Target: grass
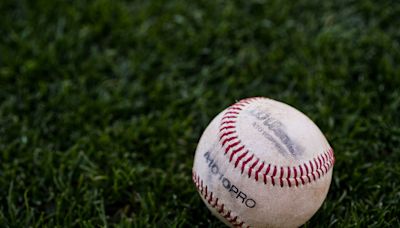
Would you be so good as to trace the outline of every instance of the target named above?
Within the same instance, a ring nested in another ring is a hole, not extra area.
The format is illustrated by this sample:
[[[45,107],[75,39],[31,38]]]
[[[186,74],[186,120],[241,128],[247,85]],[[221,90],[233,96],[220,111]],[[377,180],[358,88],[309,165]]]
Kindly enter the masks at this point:
[[[329,194],[323,206],[305,227],[400,227],[400,64],[400,3],[388,0],[332,1],[308,0],[295,2],[286,0],[212,1],[89,1],[1,0],[0,8],[0,223],[7,227],[107,227],[224,227],[208,211],[198,195],[191,180],[191,169],[197,141],[210,120],[224,108],[238,99],[254,96],[265,96],[291,104],[311,117],[322,130],[335,150],[337,160]]]

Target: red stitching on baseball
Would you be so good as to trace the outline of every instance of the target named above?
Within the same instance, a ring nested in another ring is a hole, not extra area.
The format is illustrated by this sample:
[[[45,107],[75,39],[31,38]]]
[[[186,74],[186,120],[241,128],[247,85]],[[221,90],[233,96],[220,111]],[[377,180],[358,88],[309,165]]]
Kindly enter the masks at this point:
[[[268,164],[268,166],[264,174],[263,173],[264,180],[264,184],[267,184],[267,176],[270,170],[271,164]]]
[[[248,154],[249,151],[247,150],[246,152],[240,155],[237,159],[235,163],[235,168],[236,168],[241,159]]]
[[[320,154],[317,158],[319,162],[319,166],[321,169],[322,165],[322,161],[320,157],[321,156]]]
[[[292,167],[294,175],[293,179],[294,179],[296,187],[298,187],[299,184],[297,178],[297,171],[296,167]]]
[[[242,109],[238,107],[230,106],[232,107],[228,108],[228,110],[236,110],[241,111]]]
[[[229,219],[231,216],[231,211],[229,211],[225,214],[227,215],[224,215],[224,218]],[[229,221],[229,220],[228,219],[228,221]]]
[[[241,172],[243,173],[244,172],[244,168],[247,163],[251,160],[253,159],[254,155],[253,153],[247,160],[242,163],[242,164]]]
[[[302,185],[305,185],[305,179],[304,181],[303,176],[301,176],[300,179],[302,183]]]
[[[233,158],[234,155],[244,149],[244,145],[242,145],[242,146],[237,149],[236,149],[233,151],[232,151],[229,161],[231,162]]]
[[[203,185],[203,180],[193,171],[192,175],[192,179],[197,189],[200,194],[208,203],[211,207],[215,208],[217,212],[229,222],[232,226],[237,227],[241,227],[245,226],[245,222],[237,215],[232,215],[232,211],[227,209],[225,209],[225,205],[219,201],[219,198],[214,195],[214,198],[213,196],[213,192],[209,190],[209,196],[207,200],[207,197],[202,190],[203,188],[208,189],[208,185]]]
[[[301,176],[303,176],[304,175],[303,170],[301,165],[299,165],[300,175]]]
[[[314,169],[312,161],[310,159],[309,163],[311,167],[311,173],[313,177],[313,181],[317,180],[316,179],[314,173]]]
[[[283,181],[284,169],[281,165],[281,171],[279,179],[280,181],[280,186],[283,187]]]
[[[318,175],[318,180],[320,177],[318,164],[315,158],[314,159],[314,163],[316,167],[316,170],[314,171],[316,171]]]
[[[317,171],[319,169],[319,165],[316,158],[313,158],[314,164],[316,168]]]
[[[289,187],[291,187],[290,177],[291,171],[289,166],[287,167],[288,173],[286,179],[287,182]]]
[[[320,173],[320,168],[316,158],[314,158],[314,162],[316,166],[316,170],[315,171],[317,172],[318,176],[318,178],[320,178],[320,174],[319,171]]]
[[[263,169],[265,162],[262,162],[262,163],[257,171],[256,170],[255,177],[256,181],[258,181],[258,176],[260,171]]]
[[[307,183],[310,183],[311,181],[309,174],[309,170],[307,165],[305,162],[304,165],[306,171],[305,176],[307,177],[308,181]]]
[[[235,128],[235,126],[231,125],[227,126],[225,126],[220,128],[220,132],[224,130]]]
[[[327,163],[324,164],[325,170],[325,172],[328,172],[329,168],[329,164]]]
[[[323,168],[324,176],[328,171],[327,164],[323,163]]]
[[[216,198],[216,200],[214,204],[213,203],[212,207],[215,207],[213,208],[217,207],[219,198]]]
[[[224,204],[222,204],[218,212],[219,212],[221,215],[224,210]]]
[[[274,181],[275,177],[276,173],[277,173],[277,169],[276,165],[274,165],[274,169],[273,173],[271,177],[272,185],[275,186],[275,179]]]
[[[229,222],[234,223],[236,222],[238,216],[235,216],[233,219],[229,220]]]
[[[237,115],[240,113],[236,111],[229,111],[224,114],[230,114]]]
[[[224,121],[219,125],[221,126],[227,124],[233,124],[237,122],[233,120],[227,120],[229,121]]]
[[[210,192],[210,196],[208,200],[208,202],[210,205],[213,199],[212,196],[213,196],[213,192]]]
[[[305,183],[305,182],[303,178],[304,175],[303,170],[301,165],[299,165],[300,174],[300,178],[303,186]]]
[[[227,154],[230,149],[234,147],[240,143],[240,139],[239,141],[233,143],[227,146],[225,150],[225,154]]]
[[[247,172],[248,179],[254,176],[255,181],[259,181],[259,173],[266,169],[262,175],[264,184],[268,183],[267,179],[271,178],[271,184],[275,186],[275,177],[281,187],[285,186],[285,182],[288,187],[303,185],[319,179],[323,176],[333,167],[335,160],[333,149],[329,148],[325,151],[315,157],[296,166],[294,166],[292,172],[290,167],[286,167],[273,165],[273,172],[271,172],[271,164],[265,166],[266,163],[256,156],[242,144],[240,140],[234,143],[229,142],[235,139],[240,139],[238,135],[232,136],[235,133],[237,134],[236,127],[236,121],[244,107],[245,107],[255,100],[261,100],[266,98],[258,97],[251,98],[247,98],[239,101],[227,108],[221,119],[220,130],[221,133],[220,140],[222,147],[225,147],[225,155],[234,147],[239,145],[239,149],[234,149],[229,156],[229,162],[233,163],[236,169],[237,168],[241,160],[248,155],[251,156],[241,164],[240,170],[242,173]],[[235,159],[233,159],[234,155],[246,149],[247,150]],[[261,164],[255,173],[251,175],[253,171],[261,162]],[[257,161],[250,163],[253,158]],[[276,176],[279,168],[280,175]]]
[[[220,137],[220,141],[221,141],[223,137],[224,139],[224,137],[232,134],[236,132],[237,131],[230,131],[223,133]]]
[[[226,139],[222,142],[222,146],[223,146],[228,142],[238,138],[238,136],[234,136]]]
[[[278,166],[274,165],[274,169],[273,172],[272,177],[276,177],[275,176],[277,172],[277,167]]]
[[[252,165],[249,169],[248,174],[249,177],[251,177],[252,169],[254,169],[255,165],[256,166],[260,159],[258,157],[257,159]]]
[[[304,163],[305,171],[308,175],[309,171],[308,167],[306,163]]]
[[[271,167],[271,164],[269,164],[267,169],[265,173],[265,175],[268,175],[269,172]]]
[[[236,115],[232,115],[230,116],[225,116],[220,120],[229,119],[234,119],[238,117]]]

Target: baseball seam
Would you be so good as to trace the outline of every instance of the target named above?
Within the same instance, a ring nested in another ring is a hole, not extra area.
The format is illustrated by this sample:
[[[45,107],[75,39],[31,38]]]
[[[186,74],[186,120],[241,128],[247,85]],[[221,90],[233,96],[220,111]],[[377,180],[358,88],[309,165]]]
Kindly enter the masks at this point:
[[[258,181],[263,181],[264,184],[272,184],[273,186],[277,185],[283,187],[285,186],[290,187],[305,185],[319,179],[327,173],[333,166],[335,161],[333,149],[331,148],[306,162],[297,166],[282,166],[276,165],[263,161],[248,149],[246,147],[241,141],[236,128],[236,124],[240,113],[244,107],[250,104],[254,101],[265,98],[259,97],[254,97],[241,100],[227,108],[221,120],[219,131],[219,138],[221,146],[224,150],[225,155],[229,158],[229,162],[233,164],[235,168],[240,169],[241,173]]]
[[[237,215],[235,217],[232,213],[232,210],[230,210],[226,208],[224,203],[217,197],[215,195],[212,191],[209,190],[208,186],[204,184],[202,179],[193,170],[192,176],[193,182],[194,182],[197,189],[200,194],[211,207],[215,208],[218,213],[229,222],[232,226],[237,227],[245,227],[249,228],[251,226],[246,226],[244,221]]]

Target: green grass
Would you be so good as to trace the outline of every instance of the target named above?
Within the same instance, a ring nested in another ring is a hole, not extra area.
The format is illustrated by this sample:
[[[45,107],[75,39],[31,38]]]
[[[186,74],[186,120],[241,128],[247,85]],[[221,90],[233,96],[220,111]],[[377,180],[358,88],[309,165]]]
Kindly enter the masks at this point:
[[[288,103],[310,116],[322,130],[335,150],[336,160],[332,184],[326,202],[305,227],[400,227],[400,28],[400,4],[396,1],[319,1],[315,0],[297,1],[277,0],[217,1],[91,1],[1,0],[0,8],[0,225],[12,227],[66,227],[73,226],[84,227],[113,226],[130,227],[223,227],[222,223],[210,214],[197,193],[191,179],[191,170],[195,148],[202,131],[216,114],[236,100],[253,96],[265,96]]]

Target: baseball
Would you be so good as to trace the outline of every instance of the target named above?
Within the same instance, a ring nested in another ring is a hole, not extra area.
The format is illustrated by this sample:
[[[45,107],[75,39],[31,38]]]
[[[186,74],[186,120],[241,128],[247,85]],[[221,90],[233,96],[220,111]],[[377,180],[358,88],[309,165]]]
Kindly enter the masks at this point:
[[[286,104],[268,98],[256,97],[241,100],[226,109],[214,118],[204,132],[197,146],[193,169],[193,180],[202,199],[212,213],[230,227],[299,227],[311,218],[321,206],[327,194],[330,185],[335,158],[332,149],[324,136],[317,126],[305,115],[296,109]]]

